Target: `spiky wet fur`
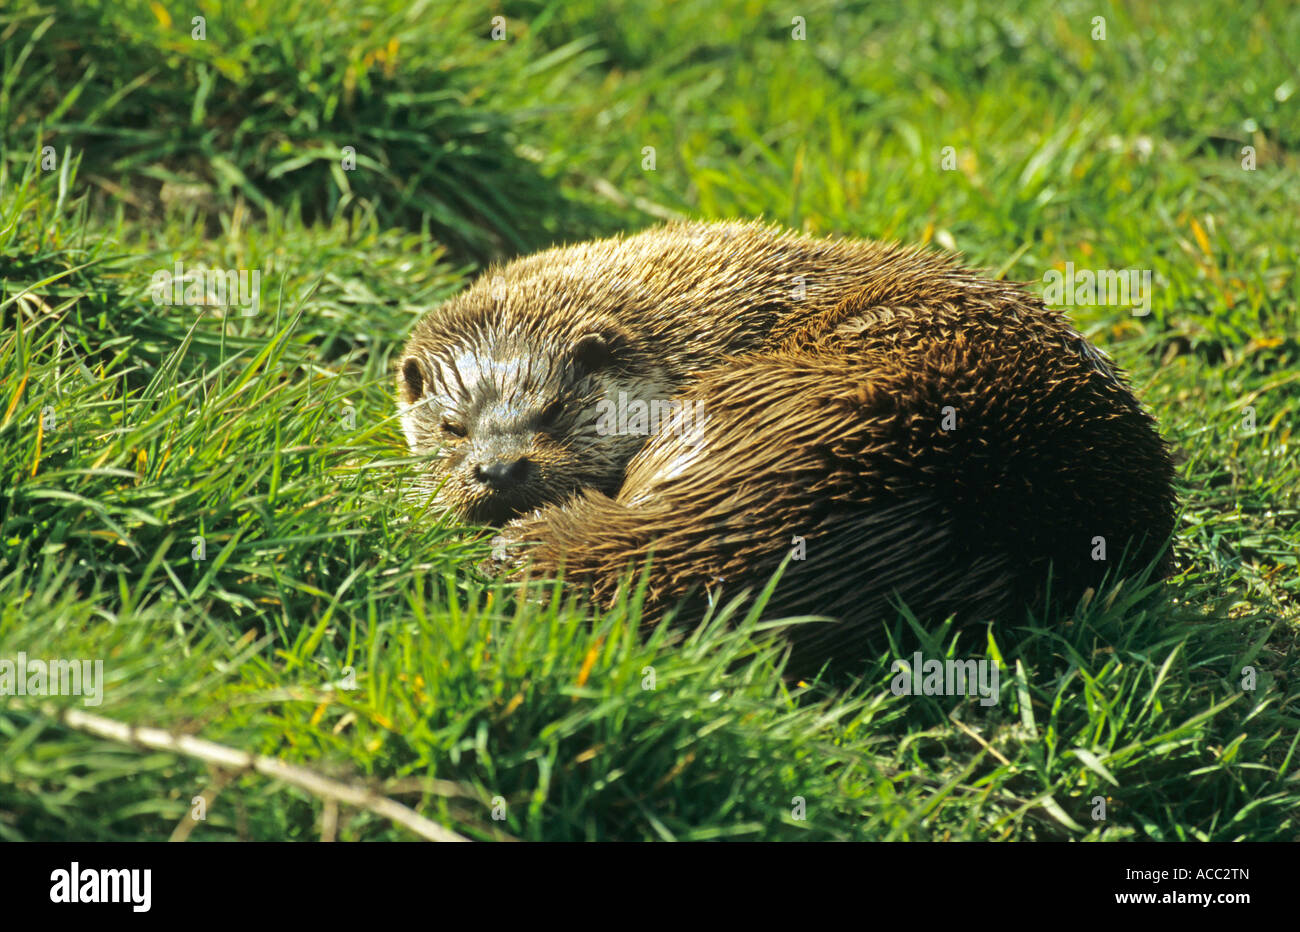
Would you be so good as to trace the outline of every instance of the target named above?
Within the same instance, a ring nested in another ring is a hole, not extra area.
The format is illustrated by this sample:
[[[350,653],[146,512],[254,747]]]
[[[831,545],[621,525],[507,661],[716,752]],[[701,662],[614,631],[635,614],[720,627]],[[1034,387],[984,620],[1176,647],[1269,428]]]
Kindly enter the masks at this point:
[[[761,588],[800,536],[807,559],[790,563],[768,614],[830,614],[840,625],[801,627],[822,654],[841,652],[900,596],[917,615],[992,619],[1041,599],[1051,564],[1055,594],[1071,599],[1096,582],[1129,546],[1132,567],[1157,559],[1173,528],[1172,468],[1165,444],[1115,368],[1057,313],[1017,285],[991,280],[921,251],[862,241],[812,238],[760,224],[683,223],[541,253],[489,271],[474,286],[419,322],[401,359],[421,367],[425,392],[417,398],[399,370],[399,405],[411,450],[435,453],[428,481],[444,483],[440,499],[469,520],[508,523],[505,538],[536,545],[512,551],[512,562],[542,576],[560,570],[603,603],[612,600],[626,568],[652,555],[649,617],[690,593]],[[621,392],[643,399],[678,397],[701,402],[707,418],[690,429],[640,437],[597,435],[595,404]],[[488,502],[465,468],[477,443],[502,443],[539,464],[533,482]],[[569,348],[590,332],[603,335],[610,357],[592,372],[572,364]],[[482,436],[447,445],[436,425],[445,412],[474,421]],[[539,428],[540,412],[559,401],[563,413],[549,429]],[[1093,560],[1101,537],[1108,559]]]

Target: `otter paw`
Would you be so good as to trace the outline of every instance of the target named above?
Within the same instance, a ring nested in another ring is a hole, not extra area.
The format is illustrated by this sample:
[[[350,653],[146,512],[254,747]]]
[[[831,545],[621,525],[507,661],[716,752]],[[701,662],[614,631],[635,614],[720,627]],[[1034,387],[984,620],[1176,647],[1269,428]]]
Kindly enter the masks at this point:
[[[533,525],[528,519],[516,519],[502,527],[490,540],[491,551],[488,558],[479,564],[478,571],[491,578],[506,577],[518,572],[526,564],[530,548],[529,542],[538,540],[535,532],[529,533]]]
[[[476,568],[481,575],[490,578],[506,577],[519,566],[520,542],[503,533],[498,533],[490,539],[491,552],[488,557],[480,562]]]

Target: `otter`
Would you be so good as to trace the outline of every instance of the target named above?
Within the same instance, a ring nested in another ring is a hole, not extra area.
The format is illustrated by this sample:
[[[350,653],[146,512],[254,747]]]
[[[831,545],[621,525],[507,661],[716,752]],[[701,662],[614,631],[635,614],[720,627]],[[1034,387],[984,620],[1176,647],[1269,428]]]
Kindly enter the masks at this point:
[[[830,616],[839,624],[794,626],[789,636],[812,657],[851,653],[877,622],[905,606],[918,617],[990,620],[1079,595],[1121,565],[1165,574],[1175,506],[1169,449],[1118,369],[1061,315],[1018,284],[993,280],[921,249],[843,238],[820,238],[761,223],[677,222],[632,235],[552,249],[496,267],[416,324],[397,366],[398,409],[410,451],[431,456],[418,484],[467,522],[500,527],[508,572],[562,576],[603,606],[615,601],[630,569],[648,564],[645,618],[725,592],[759,591],[790,555],[767,614]]]

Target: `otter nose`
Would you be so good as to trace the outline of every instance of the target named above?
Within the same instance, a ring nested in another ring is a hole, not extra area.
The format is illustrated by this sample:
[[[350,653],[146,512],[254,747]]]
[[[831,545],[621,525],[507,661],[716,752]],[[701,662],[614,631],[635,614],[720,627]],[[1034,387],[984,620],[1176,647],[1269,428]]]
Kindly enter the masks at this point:
[[[511,462],[501,461],[475,466],[474,475],[477,480],[496,489],[504,489],[520,482],[527,474],[529,467],[529,461],[522,457]]]

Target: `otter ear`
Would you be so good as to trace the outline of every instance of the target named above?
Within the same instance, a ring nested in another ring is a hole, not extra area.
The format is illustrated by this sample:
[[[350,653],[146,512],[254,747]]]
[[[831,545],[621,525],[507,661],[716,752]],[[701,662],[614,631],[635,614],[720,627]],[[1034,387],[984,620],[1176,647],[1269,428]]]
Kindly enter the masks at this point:
[[[424,376],[418,361],[415,357],[409,357],[401,363],[399,379],[399,388],[405,400],[412,404],[419,400],[424,394],[425,382]]]
[[[595,372],[609,365],[613,358],[618,341],[618,334],[608,333],[589,332],[576,339],[570,350],[570,357],[576,366],[587,372]]]

